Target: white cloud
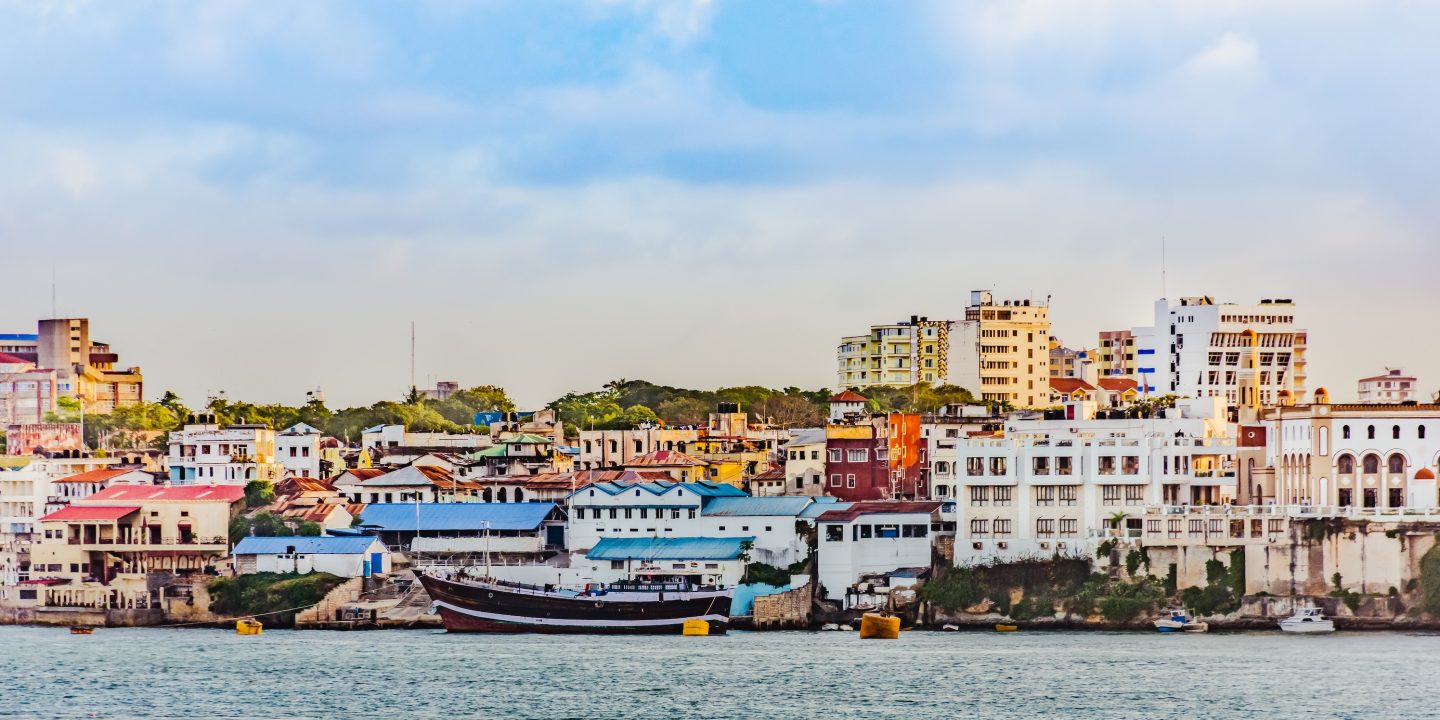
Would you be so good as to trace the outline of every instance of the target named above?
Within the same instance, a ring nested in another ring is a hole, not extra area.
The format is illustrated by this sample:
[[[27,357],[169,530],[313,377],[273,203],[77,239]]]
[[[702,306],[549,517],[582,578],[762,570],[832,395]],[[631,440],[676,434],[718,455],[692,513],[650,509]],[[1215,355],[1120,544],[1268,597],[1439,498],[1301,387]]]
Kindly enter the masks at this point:
[[[1226,32],[1216,42],[1186,61],[1183,67],[1188,72],[1199,75],[1215,75],[1234,76],[1239,75],[1254,76],[1262,70],[1258,47],[1254,39],[1245,34],[1236,32]]]

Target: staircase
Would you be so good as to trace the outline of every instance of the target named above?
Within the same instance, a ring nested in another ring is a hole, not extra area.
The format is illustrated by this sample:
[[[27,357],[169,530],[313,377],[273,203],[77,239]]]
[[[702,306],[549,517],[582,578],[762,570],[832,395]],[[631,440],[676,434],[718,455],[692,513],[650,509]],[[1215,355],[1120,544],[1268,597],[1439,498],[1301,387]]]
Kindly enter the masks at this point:
[[[350,579],[335,587],[316,605],[297,614],[295,624],[297,629],[319,626],[333,622],[338,608],[356,601],[360,596],[363,590],[364,579],[357,577]]]

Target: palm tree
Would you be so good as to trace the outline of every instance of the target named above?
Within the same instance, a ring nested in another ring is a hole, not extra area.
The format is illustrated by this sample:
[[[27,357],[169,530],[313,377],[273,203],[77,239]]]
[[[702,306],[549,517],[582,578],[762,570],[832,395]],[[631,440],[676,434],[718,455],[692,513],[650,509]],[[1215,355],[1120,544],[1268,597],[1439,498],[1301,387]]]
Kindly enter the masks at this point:
[[[1127,512],[1123,511],[1116,511],[1110,515],[1107,521],[1112,531],[1112,536],[1117,537],[1123,536],[1124,525],[1129,516]]]

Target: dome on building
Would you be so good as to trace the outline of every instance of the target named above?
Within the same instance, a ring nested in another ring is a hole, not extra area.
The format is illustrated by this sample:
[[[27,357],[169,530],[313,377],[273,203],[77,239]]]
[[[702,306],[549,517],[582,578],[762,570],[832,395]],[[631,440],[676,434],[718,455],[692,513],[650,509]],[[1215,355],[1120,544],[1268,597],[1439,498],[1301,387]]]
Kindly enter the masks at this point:
[[[1415,475],[1415,480],[1436,480],[1436,474],[1428,468],[1420,468]]]

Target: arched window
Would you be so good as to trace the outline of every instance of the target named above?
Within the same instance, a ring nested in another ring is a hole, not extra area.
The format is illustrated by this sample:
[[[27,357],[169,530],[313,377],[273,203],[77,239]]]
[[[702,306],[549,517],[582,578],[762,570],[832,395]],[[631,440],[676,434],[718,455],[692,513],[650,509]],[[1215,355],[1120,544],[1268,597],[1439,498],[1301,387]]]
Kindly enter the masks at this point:
[[[491,488],[485,488],[483,491],[483,501],[487,503],[492,502],[493,499],[492,490]],[[593,490],[591,492],[593,495]]]
[[[1349,455],[1342,455],[1338,461],[1338,472],[1341,474],[1353,474],[1354,470],[1354,458]]]
[[[1351,439],[1351,429],[1349,425],[1343,425],[1342,428],[1342,439]]]
[[[1371,425],[1367,427],[1367,439],[1376,439],[1376,430],[1375,426]]]
[[[1379,460],[1378,456],[1373,454],[1365,456],[1362,462],[1363,472],[1366,474],[1373,474],[1378,472]]]
[[[1394,454],[1388,457],[1388,471],[1392,474],[1403,474],[1405,471],[1405,464],[1404,457],[1398,454]]]
[[[502,487],[498,489],[496,496],[496,502],[503,503],[507,502],[506,496],[507,494],[506,489]]]
[[[523,490],[520,488],[516,488],[514,494],[514,502],[523,502]]]
[[[1400,439],[1401,435],[1401,431],[1400,426],[1396,425],[1392,427],[1392,439]]]

